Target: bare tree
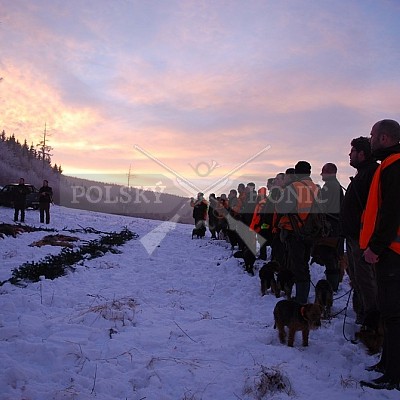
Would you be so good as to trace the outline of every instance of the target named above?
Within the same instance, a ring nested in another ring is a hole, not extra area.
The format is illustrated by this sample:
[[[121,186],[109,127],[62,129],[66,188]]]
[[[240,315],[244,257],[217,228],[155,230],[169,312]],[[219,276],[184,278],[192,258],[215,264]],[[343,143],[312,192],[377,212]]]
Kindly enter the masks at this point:
[[[45,126],[43,134],[43,139],[36,146],[38,147],[41,154],[41,158],[43,163],[43,168],[45,168],[46,161],[49,165],[51,162],[51,158],[52,154],[49,153],[54,149],[52,147],[48,145],[48,138],[50,135],[47,131],[47,123],[45,123]]]

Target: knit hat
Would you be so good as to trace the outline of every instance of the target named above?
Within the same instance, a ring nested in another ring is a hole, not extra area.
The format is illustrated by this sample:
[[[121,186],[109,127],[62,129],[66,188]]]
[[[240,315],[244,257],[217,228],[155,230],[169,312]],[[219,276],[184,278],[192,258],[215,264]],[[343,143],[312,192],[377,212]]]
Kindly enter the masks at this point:
[[[311,165],[306,161],[299,161],[295,166],[295,174],[300,175],[310,175],[311,173]]]

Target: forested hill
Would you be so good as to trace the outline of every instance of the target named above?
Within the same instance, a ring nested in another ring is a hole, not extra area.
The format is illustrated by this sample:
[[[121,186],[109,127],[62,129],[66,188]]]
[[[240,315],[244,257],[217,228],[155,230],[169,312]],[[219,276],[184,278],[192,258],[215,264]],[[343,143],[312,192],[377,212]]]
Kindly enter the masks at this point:
[[[0,135],[0,185],[3,185],[14,182],[18,182],[19,177],[24,177],[26,183],[34,184],[37,188],[41,186],[43,179],[54,180],[58,179],[62,171],[61,167],[56,165],[51,166],[51,158],[48,153],[38,150],[32,145],[28,146],[26,140],[22,144],[12,135],[7,138],[4,129]]]
[[[154,192],[133,187],[127,187],[110,183],[92,181],[63,175],[61,166],[56,164],[52,165],[51,155],[42,149],[37,150],[33,145],[28,146],[26,140],[21,144],[13,135],[7,137],[4,131],[0,134],[0,186],[17,182],[21,176],[26,182],[40,188],[44,179],[48,180],[54,192],[54,202],[63,206],[101,212],[160,220],[164,221],[171,220],[184,223],[193,223],[192,209],[189,205],[188,199],[170,194]]]

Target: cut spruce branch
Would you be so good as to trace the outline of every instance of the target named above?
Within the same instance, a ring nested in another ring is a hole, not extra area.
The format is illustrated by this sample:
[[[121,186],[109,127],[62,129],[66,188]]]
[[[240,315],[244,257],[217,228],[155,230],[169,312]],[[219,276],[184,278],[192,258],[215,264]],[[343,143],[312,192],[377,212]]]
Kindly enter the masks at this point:
[[[27,233],[39,231],[54,232],[56,230],[52,228],[43,228],[39,227],[39,228],[26,225],[16,224],[14,224],[0,223],[0,238],[4,238],[4,236],[11,236],[15,238],[18,234],[25,233]]]
[[[18,268],[14,269],[11,278],[5,281],[0,282],[0,286],[7,282],[15,285],[24,286],[24,282],[38,282],[43,276],[47,279],[54,279],[65,275],[69,271],[74,270],[74,265],[81,261],[100,257],[109,252],[113,254],[117,254],[121,252],[115,247],[122,245],[129,240],[136,239],[138,235],[125,228],[120,233],[112,232],[100,237],[99,239],[90,241],[78,249],[63,248],[58,255],[49,255],[37,262],[28,262],[23,264]]]

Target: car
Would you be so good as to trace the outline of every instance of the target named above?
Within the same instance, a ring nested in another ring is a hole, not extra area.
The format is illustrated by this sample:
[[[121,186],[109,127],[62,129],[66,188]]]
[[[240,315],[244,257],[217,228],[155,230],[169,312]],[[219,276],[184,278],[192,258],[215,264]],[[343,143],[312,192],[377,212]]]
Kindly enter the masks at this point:
[[[13,203],[14,191],[18,188],[18,183],[14,183],[12,184],[8,184],[3,187],[0,191],[0,205],[4,206],[13,207]],[[26,197],[26,208],[30,208],[37,209],[39,208],[39,190],[34,186],[30,184],[25,184],[29,192]]]

